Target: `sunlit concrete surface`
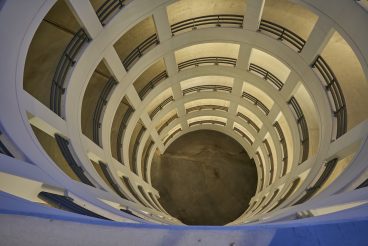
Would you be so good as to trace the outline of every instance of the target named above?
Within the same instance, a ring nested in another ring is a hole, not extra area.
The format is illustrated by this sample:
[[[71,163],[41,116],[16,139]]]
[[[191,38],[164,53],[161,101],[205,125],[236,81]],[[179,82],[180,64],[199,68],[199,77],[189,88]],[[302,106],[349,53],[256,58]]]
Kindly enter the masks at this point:
[[[175,55],[177,64],[192,59],[203,57],[222,57],[235,58],[235,60],[238,56],[239,49],[239,45],[235,44],[225,43],[203,43],[205,44],[200,44],[187,47],[179,50],[175,52]]]
[[[238,0],[217,1],[205,0],[198,1],[194,0],[181,0],[183,1],[178,1],[172,4],[167,7],[169,22],[171,25],[184,20],[188,19],[208,15],[229,14],[233,14],[244,15],[246,8],[246,1]]]
[[[338,32],[335,32],[327,44],[321,55],[327,62],[336,76],[342,89],[347,104],[348,122],[348,129],[352,128],[367,118],[368,114],[368,97],[367,99],[368,91],[368,81],[365,77],[361,66],[356,56],[351,48],[344,39]]]
[[[125,59],[129,54],[131,52],[141,43],[156,32],[155,24],[152,17],[151,16],[143,20],[133,27],[126,33],[121,37],[120,37],[114,45],[116,51],[121,59]]]
[[[294,32],[306,40],[311,32],[314,26],[318,19],[318,16],[313,13],[312,11],[305,7],[301,4],[295,3],[291,1],[285,0],[266,0],[265,3],[262,19],[266,20],[271,21],[288,29]]]

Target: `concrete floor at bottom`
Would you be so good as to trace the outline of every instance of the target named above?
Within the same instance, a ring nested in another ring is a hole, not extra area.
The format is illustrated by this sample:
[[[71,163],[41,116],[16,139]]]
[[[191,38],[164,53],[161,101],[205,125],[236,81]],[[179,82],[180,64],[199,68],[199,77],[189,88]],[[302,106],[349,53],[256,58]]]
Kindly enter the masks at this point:
[[[187,225],[224,225],[236,219],[247,209],[250,200],[255,193],[257,184],[257,171],[254,162],[248,155],[239,143],[226,135],[213,131],[202,130],[189,133],[181,137],[172,143],[164,154],[155,153],[152,163],[151,175],[153,185],[160,193],[160,202],[165,209],[173,216],[177,218]]]

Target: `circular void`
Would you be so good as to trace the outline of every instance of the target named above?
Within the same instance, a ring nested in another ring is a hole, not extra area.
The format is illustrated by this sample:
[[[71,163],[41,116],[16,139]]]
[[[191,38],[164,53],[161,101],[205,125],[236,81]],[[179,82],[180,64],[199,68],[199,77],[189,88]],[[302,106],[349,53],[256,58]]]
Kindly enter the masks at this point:
[[[240,144],[230,137],[222,133],[208,130],[201,130],[186,134],[174,141],[162,155],[156,152],[153,159],[151,170],[152,184],[160,193],[160,203],[172,216],[177,218],[186,225],[223,225],[229,223],[237,218],[244,213],[248,206],[250,200],[256,191],[257,185],[257,171],[254,162],[244,150]]]

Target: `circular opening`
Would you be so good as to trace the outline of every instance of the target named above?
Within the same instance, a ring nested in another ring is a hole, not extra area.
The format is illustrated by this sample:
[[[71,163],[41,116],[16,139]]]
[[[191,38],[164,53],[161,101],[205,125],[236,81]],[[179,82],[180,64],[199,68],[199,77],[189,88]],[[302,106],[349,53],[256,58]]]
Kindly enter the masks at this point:
[[[255,193],[257,185],[257,171],[254,162],[248,155],[240,144],[230,137],[222,133],[206,130],[202,130],[189,133],[182,136],[171,144],[164,154],[156,152],[153,159],[151,172],[153,185],[160,193],[160,202],[167,212],[178,219],[185,224],[190,225],[223,225],[229,223],[239,217],[247,209],[250,199]]]

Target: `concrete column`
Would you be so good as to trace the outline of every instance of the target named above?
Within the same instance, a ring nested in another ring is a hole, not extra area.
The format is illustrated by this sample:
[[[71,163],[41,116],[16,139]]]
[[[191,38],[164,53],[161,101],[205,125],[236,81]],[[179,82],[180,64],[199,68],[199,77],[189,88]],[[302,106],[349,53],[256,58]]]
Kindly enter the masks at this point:
[[[249,65],[250,56],[251,56],[252,47],[245,43],[241,43],[240,45],[236,67],[242,69],[247,70]]]
[[[242,93],[243,84],[244,84],[242,80],[237,78],[236,77],[233,81],[232,95],[233,95],[240,98]],[[238,105],[237,101],[230,100],[229,109],[228,111],[229,115],[235,117],[237,112]],[[231,129],[233,128],[234,121],[232,118],[228,118],[227,125],[228,128]]]
[[[102,29],[102,26],[89,0],[80,0],[76,1],[72,0],[66,0],[67,3],[70,7],[75,16],[79,22],[81,24],[92,39],[95,38]]]
[[[243,28],[249,30],[254,31],[258,30],[264,8],[265,0],[247,0],[246,11],[244,17],[244,23]]]
[[[334,30],[332,21],[328,18],[323,16],[319,16],[318,20],[303,49],[300,54],[306,62],[306,63],[311,64],[314,60],[323,50],[327,44],[329,40],[333,34]]]
[[[293,71],[291,71],[282,88],[280,92],[283,97],[288,101],[295,92],[296,91],[301,80],[298,75],[298,74]]]
[[[29,118],[29,122],[34,126],[40,129],[51,136],[53,136],[57,133],[67,137],[67,129],[66,122],[39,101],[33,97],[28,93],[26,91],[22,91],[22,95],[21,100],[25,110],[30,114],[28,114]]]
[[[142,103],[142,102],[138,94],[133,85],[131,85],[128,89],[126,94],[129,99],[129,100],[134,108],[139,108]],[[140,114],[140,119],[141,119],[144,125],[147,129],[152,125],[152,122],[147,112],[142,112],[141,116]],[[163,149],[163,145],[161,141],[155,128],[152,128],[151,131],[151,136],[156,143],[158,144],[158,148],[159,148],[161,152]]]
[[[166,9],[166,6],[161,6],[157,8],[156,8],[153,13],[153,17],[155,24],[157,33],[160,41],[165,41],[171,38],[172,35],[170,26]]]
[[[169,77],[173,77],[178,73],[176,61],[174,53],[170,53],[164,56],[164,59]],[[174,79],[171,84],[174,100],[176,101],[180,100],[183,96],[180,84],[180,80]],[[176,103],[177,109],[178,114],[179,118],[183,118],[186,114],[186,112],[185,107],[183,103]],[[188,126],[187,121],[183,121],[181,122],[182,128],[183,130],[187,128],[188,128]]]
[[[127,72],[126,71],[114,47],[112,45],[111,47],[107,48],[104,54],[104,56],[106,63],[107,67],[112,75],[113,75],[118,82],[122,81]]]

